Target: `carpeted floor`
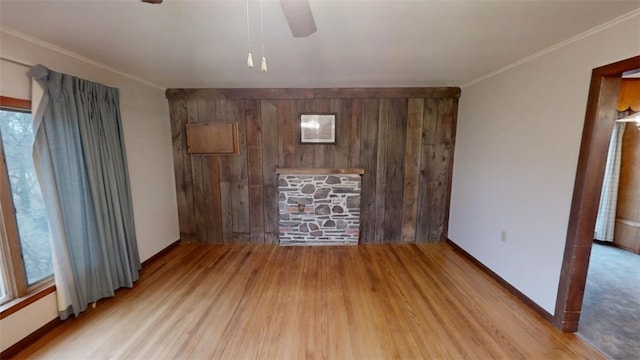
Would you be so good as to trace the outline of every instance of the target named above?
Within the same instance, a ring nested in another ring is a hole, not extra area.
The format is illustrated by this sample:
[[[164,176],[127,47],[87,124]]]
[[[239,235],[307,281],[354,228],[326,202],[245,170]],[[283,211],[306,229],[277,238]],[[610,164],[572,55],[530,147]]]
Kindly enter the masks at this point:
[[[640,359],[640,256],[608,245],[593,244],[583,304],[578,333],[615,360]]]

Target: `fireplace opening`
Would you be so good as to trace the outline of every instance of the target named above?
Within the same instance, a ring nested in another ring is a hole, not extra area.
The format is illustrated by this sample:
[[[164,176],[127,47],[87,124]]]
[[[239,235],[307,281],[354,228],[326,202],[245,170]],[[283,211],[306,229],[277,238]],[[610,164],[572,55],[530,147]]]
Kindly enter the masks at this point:
[[[360,230],[360,210],[361,176],[365,171],[361,169],[315,169],[277,169],[278,181],[279,241],[280,245],[299,245],[303,246],[332,245],[358,245]]]

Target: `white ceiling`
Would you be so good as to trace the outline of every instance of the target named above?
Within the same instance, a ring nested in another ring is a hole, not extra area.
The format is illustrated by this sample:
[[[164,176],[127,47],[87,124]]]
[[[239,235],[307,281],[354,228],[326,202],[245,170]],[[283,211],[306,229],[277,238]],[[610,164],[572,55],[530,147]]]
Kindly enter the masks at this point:
[[[558,1],[493,1],[475,0],[453,1],[344,1],[309,0],[319,31],[306,38],[292,38],[278,1],[264,0],[264,40],[269,72],[261,73],[257,65],[252,71],[246,67],[247,47],[246,6],[244,0],[208,1],[166,0],[159,6],[131,0],[92,1],[22,1],[0,0],[0,27],[7,31],[25,34],[165,88],[227,87],[232,88],[297,87],[460,86],[618,17],[640,8],[640,0],[624,1]],[[250,23],[254,60],[259,66],[260,55],[259,0],[250,0]]]

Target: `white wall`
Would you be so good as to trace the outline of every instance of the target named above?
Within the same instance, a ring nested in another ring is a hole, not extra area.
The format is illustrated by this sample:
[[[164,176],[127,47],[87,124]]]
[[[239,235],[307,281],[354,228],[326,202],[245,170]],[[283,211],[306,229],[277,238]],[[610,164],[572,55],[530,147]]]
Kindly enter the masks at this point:
[[[0,351],[3,351],[24,338],[28,335],[41,327],[58,316],[56,294],[52,293],[35,302],[27,307],[8,316],[0,321]]]
[[[449,238],[550,313],[554,312],[565,242],[577,162],[592,69],[640,54],[640,16],[635,16],[489,78],[464,88],[460,100],[453,177]],[[501,233],[506,230],[506,242],[501,242]]]
[[[26,66],[17,64],[0,59],[0,96],[4,96],[21,99],[31,99],[31,79],[26,74],[29,68]],[[2,53],[2,48],[0,45],[0,56]]]
[[[0,57],[6,58],[33,65],[42,64],[53,70],[70,74],[119,88],[121,111],[130,178],[137,239],[141,260],[146,260],[179,238],[178,220],[173,165],[172,142],[170,128],[168,103],[164,95],[164,90],[135,80],[117,73],[6,33],[0,31]],[[4,350],[11,345],[56,317],[57,312],[55,302],[50,300],[52,296],[48,296],[0,321],[0,350]],[[29,68],[0,60],[0,95],[21,98],[31,98],[31,81],[25,74]]]

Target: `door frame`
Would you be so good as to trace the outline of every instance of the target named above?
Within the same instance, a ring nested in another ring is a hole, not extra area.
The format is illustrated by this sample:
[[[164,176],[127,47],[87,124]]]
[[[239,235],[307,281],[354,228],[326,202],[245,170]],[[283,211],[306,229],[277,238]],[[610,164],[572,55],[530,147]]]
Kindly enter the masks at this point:
[[[578,328],[591,250],[610,136],[615,122],[615,107],[617,103],[622,74],[627,71],[640,68],[640,55],[593,69],[578,161],[564,254],[555,309],[554,325],[564,332],[575,332]]]

